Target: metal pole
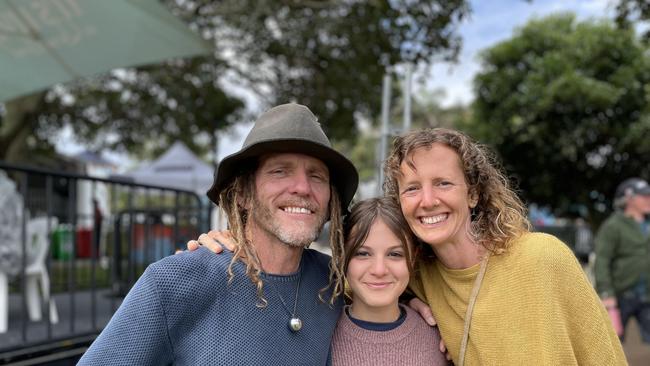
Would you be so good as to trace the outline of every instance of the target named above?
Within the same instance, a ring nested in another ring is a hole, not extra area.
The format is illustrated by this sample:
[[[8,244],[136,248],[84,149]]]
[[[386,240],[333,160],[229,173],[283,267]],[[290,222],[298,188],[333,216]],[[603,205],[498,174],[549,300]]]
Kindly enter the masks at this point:
[[[403,86],[404,90],[403,92],[404,96],[404,106],[403,129],[402,133],[410,131],[411,126],[411,95],[412,73],[412,64],[408,63],[405,66],[405,81]]]
[[[378,169],[377,196],[381,195],[382,187],[384,179],[383,162],[386,157],[387,149],[387,144],[389,133],[389,119],[390,107],[391,85],[391,77],[389,73],[385,73],[383,80],[382,103],[382,109],[381,118],[382,126],[380,142],[380,150],[378,160]]]
[[[52,223],[53,211],[53,207],[52,203],[53,197],[53,187],[52,176],[46,174],[46,203],[47,225],[47,237],[48,247],[46,263],[46,267],[47,273],[52,273],[52,253],[51,255],[53,238],[52,231],[53,227]],[[52,339],[52,322],[50,309],[52,305],[53,298],[52,281],[49,281],[48,286],[48,291],[49,295],[46,302],[46,313],[48,314],[47,321],[47,339]],[[58,245],[62,245],[60,241]]]
[[[28,173],[24,173],[24,178],[21,182],[20,187],[20,192],[23,198],[21,217],[21,278],[21,293],[22,297],[21,318],[22,339],[25,344],[27,341],[27,329],[28,325],[27,320],[28,309],[27,296],[27,277],[26,273],[27,261],[27,245],[28,237],[27,228],[28,210],[27,206],[28,204],[27,200],[28,194],[28,181],[29,177]],[[3,310],[9,311],[9,308]]]

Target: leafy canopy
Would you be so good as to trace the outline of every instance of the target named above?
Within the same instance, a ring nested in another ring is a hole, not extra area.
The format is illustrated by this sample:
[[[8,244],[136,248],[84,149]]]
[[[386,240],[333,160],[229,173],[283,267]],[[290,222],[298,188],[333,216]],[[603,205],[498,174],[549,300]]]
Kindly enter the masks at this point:
[[[650,59],[647,50],[631,30],[618,29],[609,21],[577,22],[572,14],[560,14],[528,22],[510,39],[485,50],[482,55],[482,71],[475,77],[474,86],[477,96],[474,105],[475,121],[471,127],[475,136],[494,146],[501,155],[507,170],[513,173],[527,201],[550,205],[564,213],[581,204],[599,215],[607,210],[615,187],[622,179],[632,176],[650,177],[650,122],[648,107],[650,99]]]
[[[17,132],[0,134],[0,144],[25,144],[29,139],[34,146],[49,142],[53,132],[69,124],[82,141],[96,149],[107,147],[147,156],[164,150],[171,141],[180,139],[196,152],[204,153],[213,149],[215,131],[252,117],[245,115],[243,97],[247,95],[262,98],[261,108],[293,100],[311,107],[333,139],[351,139],[356,133],[355,115],[371,116],[380,109],[381,79],[387,68],[406,60],[424,66],[441,59],[454,60],[461,44],[456,27],[469,11],[466,0],[357,1],[231,0],[218,1],[198,0],[165,0],[170,9],[200,35],[215,43],[213,55],[187,60],[173,60],[162,64],[130,69],[79,82],[46,94],[30,110],[7,108],[6,122],[30,136],[13,141],[7,138]],[[12,148],[0,152],[0,158],[7,158]]]

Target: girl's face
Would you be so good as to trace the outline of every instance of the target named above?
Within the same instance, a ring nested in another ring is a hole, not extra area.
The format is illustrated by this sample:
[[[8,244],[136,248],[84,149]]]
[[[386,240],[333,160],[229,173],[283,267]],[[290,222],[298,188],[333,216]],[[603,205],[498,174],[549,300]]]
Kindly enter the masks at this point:
[[[363,320],[388,322],[395,320],[394,316],[399,314],[398,299],[408,285],[409,279],[409,269],[407,263],[404,244],[389,228],[381,219],[377,219],[372,225],[364,243],[353,253],[346,272],[346,277],[352,293],[352,300],[351,310],[354,317]]]

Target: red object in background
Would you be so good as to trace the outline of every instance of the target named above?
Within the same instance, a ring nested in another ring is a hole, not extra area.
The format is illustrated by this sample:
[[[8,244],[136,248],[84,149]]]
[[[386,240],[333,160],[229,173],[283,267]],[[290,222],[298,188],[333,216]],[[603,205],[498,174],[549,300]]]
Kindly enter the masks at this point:
[[[91,229],[87,229],[83,228],[84,229],[78,229],[76,233],[76,258],[91,258],[91,243],[92,233]]]
[[[624,333],[624,326],[623,326],[621,318],[619,309],[616,307],[611,307],[607,309],[608,313],[609,316],[615,331],[618,336],[621,337]]]
[[[173,235],[173,228],[169,226],[165,226],[161,224],[154,224],[147,229],[151,230],[149,233],[151,239],[168,238],[171,242]],[[133,227],[135,237],[134,248],[138,248],[142,249],[145,245],[145,231],[146,227],[142,224],[134,224]]]

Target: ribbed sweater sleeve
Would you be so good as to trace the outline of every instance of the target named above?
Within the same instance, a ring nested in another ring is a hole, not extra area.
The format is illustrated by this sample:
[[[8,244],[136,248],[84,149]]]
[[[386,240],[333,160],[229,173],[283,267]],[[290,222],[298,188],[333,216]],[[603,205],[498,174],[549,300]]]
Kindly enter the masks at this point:
[[[159,296],[153,267],[148,267],[125,298],[122,304],[92,346],[83,356],[78,365],[125,365],[129,364],[146,365],[167,365],[173,363],[173,353],[166,325],[166,319]]]
[[[598,292],[603,294],[607,297],[612,297],[616,295],[614,287],[612,283],[612,260],[619,244],[620,230],[621,224],[616,222],[617,218],[613,215],[600,227],[595,238],[595,250],[596,258],[594,271],[596,282],[596,288]]]

